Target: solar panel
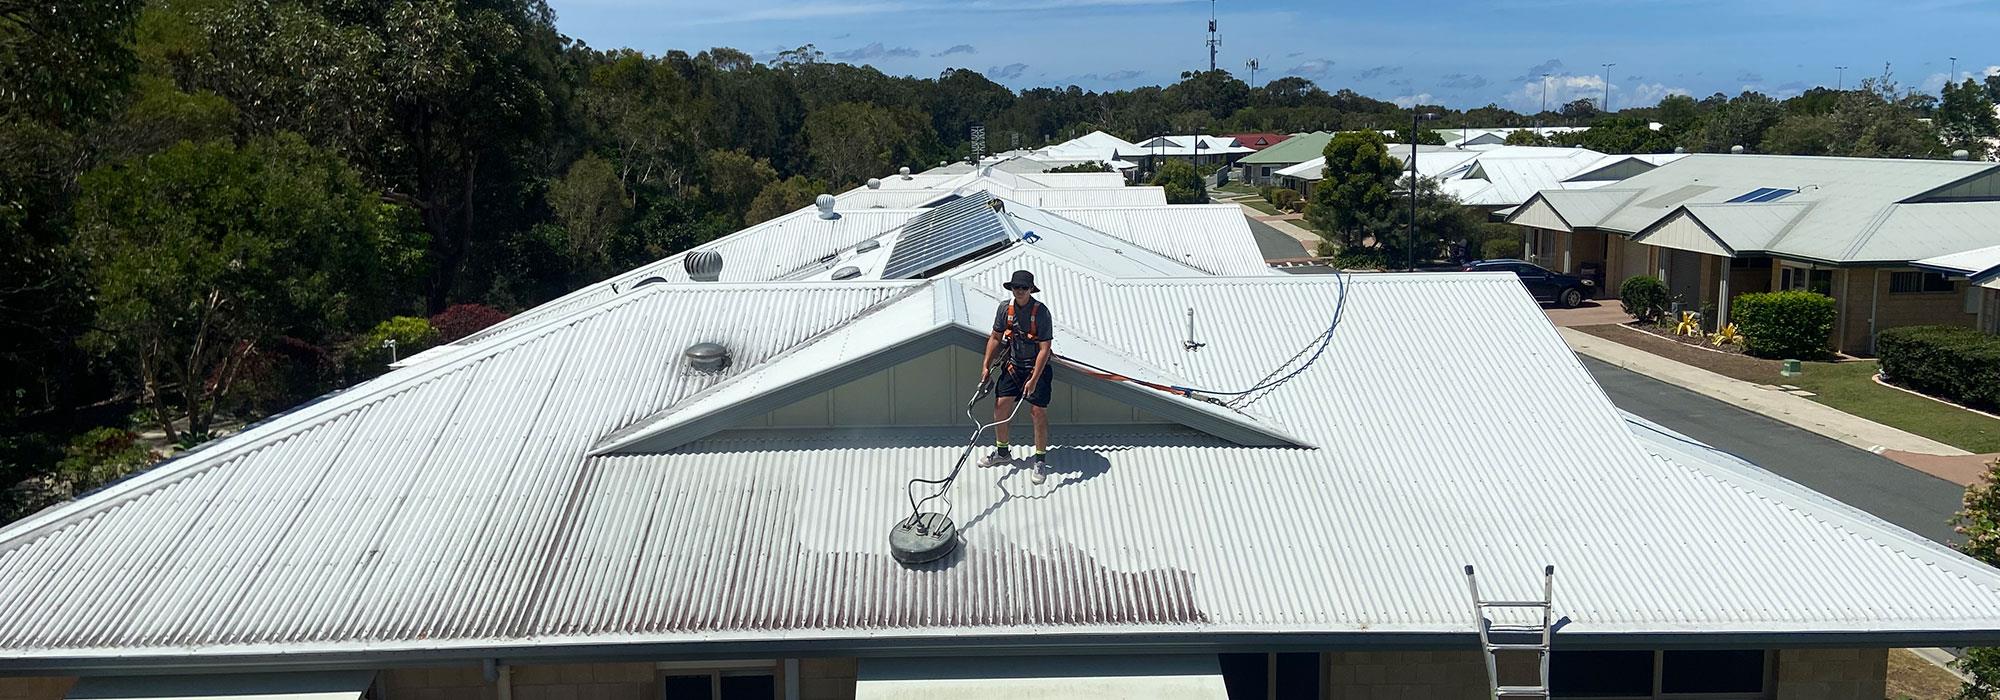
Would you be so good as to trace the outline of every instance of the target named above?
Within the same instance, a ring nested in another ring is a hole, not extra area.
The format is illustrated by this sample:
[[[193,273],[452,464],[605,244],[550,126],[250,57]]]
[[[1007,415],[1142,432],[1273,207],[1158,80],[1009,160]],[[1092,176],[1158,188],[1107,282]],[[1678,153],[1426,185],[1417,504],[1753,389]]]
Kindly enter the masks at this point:
[[[882,279],[904,279],[924,277],[944,267],[1009,241],[1009,234],[990,205],[994,198],[989,192],[977,192],[929,210],[908,222],[893,245],[882,274]]]
[[[1759,188],[1729,200],[1725,203],[1755,203],[1773,201],[1794,194],[1796,190],[1781,188]]]

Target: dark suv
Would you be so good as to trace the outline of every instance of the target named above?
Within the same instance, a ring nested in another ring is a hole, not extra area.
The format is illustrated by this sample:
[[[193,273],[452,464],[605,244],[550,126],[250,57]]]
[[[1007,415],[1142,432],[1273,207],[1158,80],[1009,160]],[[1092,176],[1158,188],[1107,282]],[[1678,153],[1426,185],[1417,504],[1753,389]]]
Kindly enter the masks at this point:
[[[1516,259],[1492,259],[1472,261],[1463,267],[1462,271],[1513,272],[1538,302],[1555,304],[1565,308],[1575,308],[1585,300],[1592,298],[1595,291],[1595,283],[1588,279],[1551,271],[1529,262]]]

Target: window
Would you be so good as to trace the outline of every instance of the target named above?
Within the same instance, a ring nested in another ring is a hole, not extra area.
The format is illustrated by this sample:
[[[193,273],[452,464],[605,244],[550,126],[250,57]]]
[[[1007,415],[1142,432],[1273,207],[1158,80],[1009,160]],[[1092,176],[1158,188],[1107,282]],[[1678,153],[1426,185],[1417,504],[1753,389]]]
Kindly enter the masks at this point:
[[[1732,269],[1766,270],[1770,269],[1773,259],[1766,257],[1749,256],[1751,257],[1736,257],[1730,258],[1730,265]]]
[[[1954,283],[1942,273],[1909,271],[1905,272],[1892,272],[1889,292],[1896,293],[1952,292],[1955,288]]]
[[[774,700],[778,693],[774,661],[728,661],[685,663],[661,663],[659,674],[663,700]]]
[[[1833,270],[1803,268],[1784,266],[1781,270],[1780,290],[1789,290],[1802,289],[1830,295],[1832,286],[1831,279]]]
[[[1225,653],[1218,656],[1227,695],[1232,700],[1266,700],[1271,697],[1280,700],[1315,700],[1321,696],[1320,681],[1320,657],[1319,653]]]
[[[1601,699],[1626,698],[1757,698],[1765,696],[1770,671],[1767,652],[1760,650],[1678,650],[1674,651],[1556,651],[1550,660],[1551,690],[1554,697]]]

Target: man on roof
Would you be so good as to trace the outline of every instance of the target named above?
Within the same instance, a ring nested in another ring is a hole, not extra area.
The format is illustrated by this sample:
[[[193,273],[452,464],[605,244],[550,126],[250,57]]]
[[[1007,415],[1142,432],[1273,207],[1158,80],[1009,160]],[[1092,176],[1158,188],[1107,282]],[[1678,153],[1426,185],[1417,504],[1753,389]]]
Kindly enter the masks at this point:
[[[1012,461],[1007,420],[1024,394],[1030,408],[1035,434],[1035,447],[1031,477],[1034,484],[1045,482],[1047,470],[1048,425],[1046,411],[1050,398],[1052,380],[1051,349],[1054,326],[1048,307],[1031,296],[1041,290],[1035,286],[1033,273],[1018,269],[1003,286],[1012,293],[1012,298],[998,309],[982,362],[981,384],[991,379],[996,382],[995,422],[996,448],[979,463],[989,467]],[[990,376],[997,358],[1000,363],[998,378]]]

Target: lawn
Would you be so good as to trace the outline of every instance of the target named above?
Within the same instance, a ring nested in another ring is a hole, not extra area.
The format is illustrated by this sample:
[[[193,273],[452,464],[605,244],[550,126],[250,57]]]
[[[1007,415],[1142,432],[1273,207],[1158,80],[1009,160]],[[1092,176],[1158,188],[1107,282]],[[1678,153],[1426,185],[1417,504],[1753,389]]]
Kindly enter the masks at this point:
[[[1841,411],[1977,453],[2000,452],[2000,421],[1875,383],[1872,378],[1876,371],[1875,361],[1805,362],[1800,377],[1782,377],[1779,361],[1709,351],[1614,325],[1581,326],[1577,330],[1744,381],[1762,384],[1789,384],[1814,393],[1811,399]]]
[[[1890,649],[1888,659],[1886,697],[1898,700],[1953,700],[1962,686],[1957,677],[1905,649]]]
[[[1209,188],[1213,192],[1238,195],[1254,195],[1258,194],[1258,189],[1242,182],[1233,181],[1229,184],[1220,186],[1216,186]]]
[[[1268,215],[1278,215],[1282,213],[1275,206],[1260,198],[1250,198],[1252,199],[1239,200],[1238,203],[1251,208]]]

